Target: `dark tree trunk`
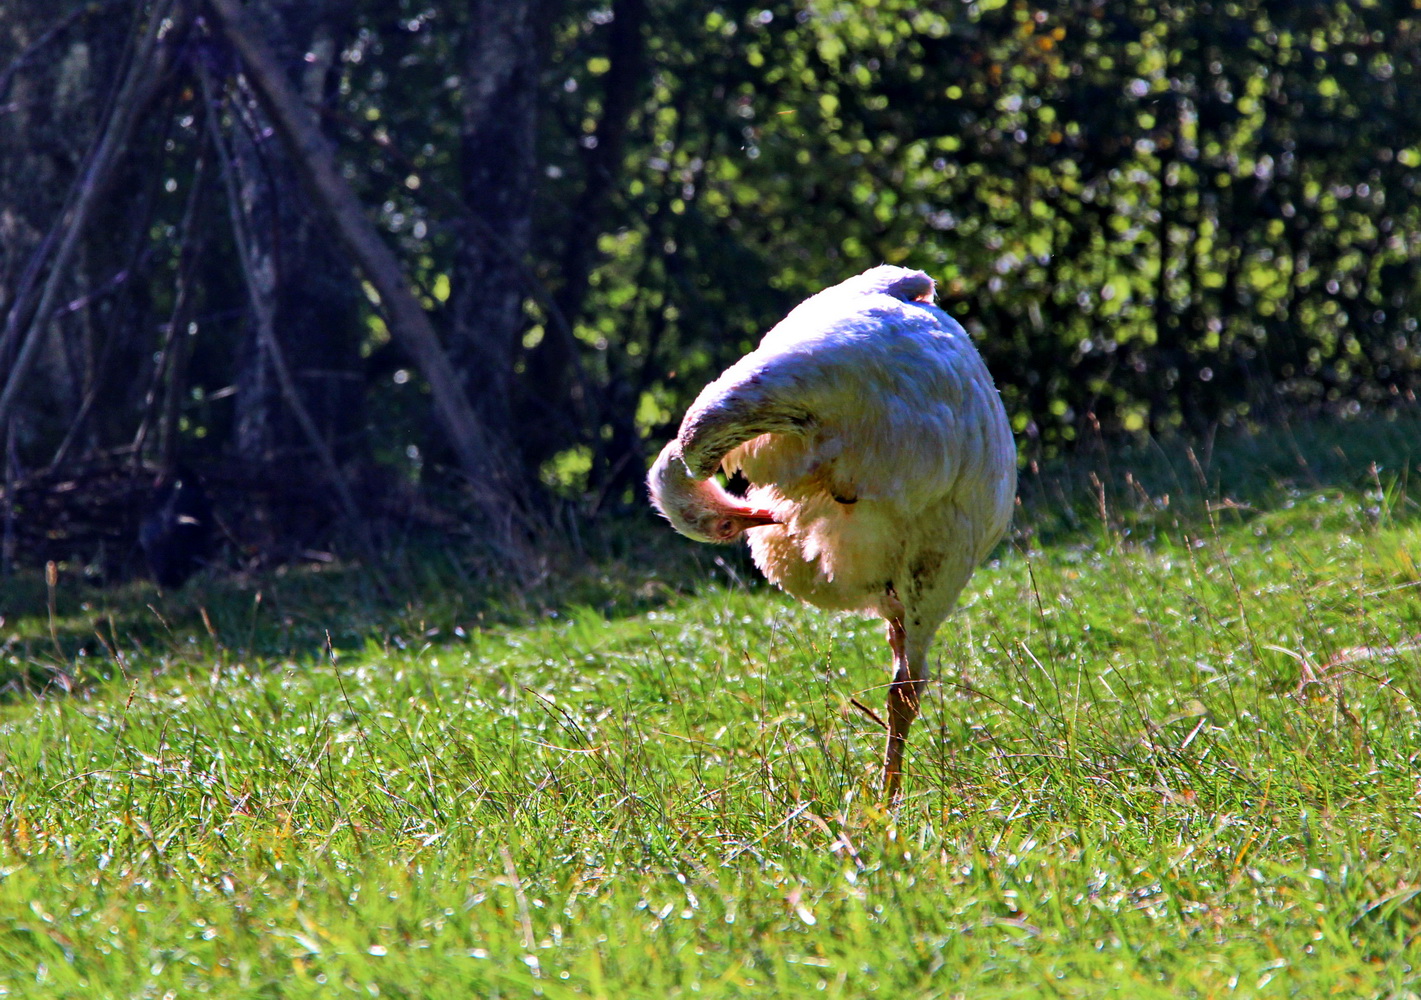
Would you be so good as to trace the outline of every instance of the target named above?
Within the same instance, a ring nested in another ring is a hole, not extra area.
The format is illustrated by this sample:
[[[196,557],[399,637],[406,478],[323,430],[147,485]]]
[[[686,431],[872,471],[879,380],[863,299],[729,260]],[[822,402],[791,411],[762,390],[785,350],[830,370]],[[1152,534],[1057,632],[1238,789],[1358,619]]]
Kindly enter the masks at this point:
[[[111,18],[102,23],[78,17],[59,18],[52,3],[17,0],[0,5],[0,391],[18,358],[22,329],[4,333],[9,311],[44,279],[44,272],[31,270],[46,235],[55,226],[67,197],[97,136],[104,110],[93,94],[112,85],[130,24],[127,18]],[[32,373],[12,415],[18,422],[17,441],[27,464],[45,461],[77,412],[95,369],[96,332],[86,309],[40,325]],[[79,301],[102,277],[106,255],[86,243],[77,253],[57,297],[62,301]]]
[[[16,45],[0,73],[0,99],[11,98],[0,121],[13,114],[13,135],[0,134],[0,231],[5,236],[0,271],[0,428],[12,430],[22,462],[37,463],[71,447],[84,415],[92,413],[101,383],[107,347],[127,333],[95,312],[104,291],[130,279],[138,246],[133,225],[144,228],[145,197],[106,197],[114,188],[143,188],[130,162],[143,133],[141,125],[170,70],[170,60],[186,28],[169,0],[142,7],[143,17],[116,23],[87,7],[38,27],[51,12],[34,4],[0,10],[0,36]],[[137,45],[127,47],[125,33],[137,25]]]
[[[340,240],[376,292],[391,333],[409,353],[427,381],[436,410],[497,545],[523,570],[532,565],[522,539],[511,529],[520,498],[504,473],[507,464],[489,429],[474,410],[453,373],[453,368],[425,311],[415,297],[395,255],[366,216],[365,209],[338,168],[332,147],[320,132],[313,112],[301,101],[239,0],[208,0],[220,27],[242,58],[245,72],[306,184],[306,190],[323,209]],[[318,450],[328,471],[338,476],[329,450],[318,440]],[[256,300],[257,312],[267,312],[264,300]],[[347,490],[345,507],[355,506]]]
[[[235,161],[254,260],[248,266],[270,277],[263,293],[271,297],[274,333],[304,404],[324,441],[339,461],[359,454],[363,419],[358,290],[349,265],[324,231],[325,221],[309,213],[301,178],[284,145],[269,139],[269,131],[236,130]],[[326,0],[272,0],[255,9],[289,78],[309,106],[329,104],[334,94],[332,68],[349,13],[347,5]],[[235,443],[237,452],[248,460],[265,461],[309,453],[309,440],[283,398],[264,339],[251,329],[243,346],[237,376]],[[264,121],[253,102],[243,113],[249,122]]]
[[[646,0],[613,0],[608,46],[610,63],[602,95],[602,113],[593,134],[582,139],[583,186],[573,209],[560,264],[562,283],[555,300],[560,313],[573,323],[583,311],[592,272],[599,259],[598,238],[606,230],[609,211],[622,180],[622,167],[632,115],[648,78],[645,34],[647,15]],[[535,394],[522,409],[520,424],[525,428],[525,451],[534,465],[576,442],[578,433],[600,434],[603,427],[611,428],[611,442],[595,441],[597,486],[605,493],[619,493],[634,480],[640,482],[642,470],[631,458],[638,454],[637,435],[632,419],[635,409],[634,393],[614,368],[609,389],[596,400],[580,400],[577,344],[568,331],[558,336],[551,330],[528,356],[529,387]],[[537,399],[549,396],[576,401],[584,413],[580,427],[570,407],[554,413],[538,406]],[[616,449],[615,469],[606,459],[609,444]]]
[[[537,0],[472,0],[464,45],[461,138],[462,198],[478,223],[465,228],[453,274],[451,355],[472,404],[505,454],[511,453],[514,364],[524,326],[524,284],[532,232],[531,212],[536,172],[535,145],[538,71]]]

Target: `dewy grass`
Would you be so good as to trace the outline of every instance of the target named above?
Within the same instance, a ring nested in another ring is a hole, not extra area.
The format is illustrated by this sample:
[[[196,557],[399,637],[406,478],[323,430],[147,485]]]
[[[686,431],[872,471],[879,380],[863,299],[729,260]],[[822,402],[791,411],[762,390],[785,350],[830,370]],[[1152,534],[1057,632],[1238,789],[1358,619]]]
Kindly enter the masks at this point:
[[[0,712],[0,992],[15,996],[435,996],[1404,997],[1420,991],[1421,813],[1416,807],[1421,746],[1421,522],[1400,478],[1416,457],[1370,480],[1281,485],[1267,502],[1228,493],[1229,469],[1215,466],[1192,501],[1101,473],[1103,519],[1044,541],[1027,533],[980,573],[938,642],[939,678],[910,745],[907,801],[888,813],[874,788],[883,733],[849,699],[879,707],[887,679],[880,623],[804,609],[763,588],[709,587],[684,595],[646,578],[607,595],[607,608],[568,606],[530,622],[527,608],[486,615],[438,596],[391,616],[349,580],[279,582],[262,598],[215,589],[161,606],[139,590],[87,611],[61,592],[52,644],[42,585],[32,615],[6,615],[8,669],[33,679],[66,669],[74,694],[13,695]]]

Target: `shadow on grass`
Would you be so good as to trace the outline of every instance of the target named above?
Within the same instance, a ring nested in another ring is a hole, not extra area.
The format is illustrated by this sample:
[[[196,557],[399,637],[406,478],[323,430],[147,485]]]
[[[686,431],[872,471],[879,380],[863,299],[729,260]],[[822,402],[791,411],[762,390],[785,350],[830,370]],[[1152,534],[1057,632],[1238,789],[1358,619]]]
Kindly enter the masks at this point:
[[[107,588],[91,587],[78,572],[63,572],[52,591],[39,572],[16,573],[0,581],[0,701],[42,693],[80,689],[137,671],[247,660],[309,661],[336,652],[462,642],[479,630],[530,623],[561,608],[586,607],[609,619],[639,615],[714,581],[735,586],[758,586],[759,578],[742,546],[704,546],[681,539],[650,515],[602,525],[546,557],[541,578],[530,584],[513,580],[490,556],[433,539],[402,549],[380,567],[381,584],[367,568],[343,562],[289,566],[262,575],[205,573],[179,592],[162,593],[144,580]],[[1421,490],[1408,491],[1413,473],[1421,478],[1421,412],[1363,419],[1285,425],[1254,432],[1227,432],[1201,443],[1152,441],[1115,447],[1088,444],[1072,459],[1022,470],[1015,543],[1036,546],[1090,542],[1105,529],[1112,535],[1146,542],[1158,532],[1206,524],[1211,517],[1244,519],[1326,491],[1351,496],[1396,520],[1417,516]]]
[[[86,582],[82,572],[63,566],[52,589],[41,571],[18,571],[0,580],[0,700],[78,690],[122,676],[126,671],[244,661],[308,661],[336,653],[459,642],[484,629],[525,625],[569,607],[585,607],[608,619],[632,617],[661,606],[712,578],[749,583],[757,578],[746,554],[737,549],[699,546],[674,536],[649,514],[631,522],[612,524],[581,546],[546,554],[537,580],[517,581],[485,553],[434,538],[392,554],[375,572],[352,562],[293,564],[260,574],[207,570],[178,591],[163,591],[144,579],[101,588]]]

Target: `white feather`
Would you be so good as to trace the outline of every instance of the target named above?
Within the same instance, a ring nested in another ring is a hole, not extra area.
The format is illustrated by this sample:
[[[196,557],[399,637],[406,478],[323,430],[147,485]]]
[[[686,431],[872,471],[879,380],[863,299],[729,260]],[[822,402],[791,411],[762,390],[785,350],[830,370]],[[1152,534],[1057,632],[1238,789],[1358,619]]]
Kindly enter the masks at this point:
[[[738,361],[699,394],[650,476],[651,498],[682,532],[706,538],[673,510],[696,507],[772,515],[775,523],[718,534],[716,541],[745,534],[759,569],[784,590],[818,607],[875,612],[902,625],[911,676],[925,678],[928,646],[976,566],[1004,536],[1013,510],[1017,461],[1006,413],[983,361],[960,324],[932,304],[933,282],[922,272],[884,265],[830,287],[802,303],[765,335],[757,349]],[[745,505],[709,482],[718,467],[743,472],[752,485]]]

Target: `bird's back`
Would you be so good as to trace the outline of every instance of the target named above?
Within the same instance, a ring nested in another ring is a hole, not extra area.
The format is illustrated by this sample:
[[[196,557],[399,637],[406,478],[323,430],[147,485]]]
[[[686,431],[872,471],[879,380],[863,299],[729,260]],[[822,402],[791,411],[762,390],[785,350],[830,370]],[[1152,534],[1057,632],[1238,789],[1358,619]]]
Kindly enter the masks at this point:
[[[931,294],[931,280],[919,273],[884,266],[809,298],[766,335],[759,348],[736,364],[703,393],[696,406],[715,407],[717,397],[731,398],[748,379],[807,415],[795,433],[773,432],[750,439],[724,457],[727,470],[742,470],[753,485],[751,501],[781,512],[787,524],[753,530],[750,543],[763,570],[789,591],[822,606],[861,606],[860,590],[874,595],[924,547],[957,551],[961,582],[1004,534],[1010,519],[1015,491],[1015,452],[1005,412],[983,361],[961,326],[931,303],[893,293],[893,282]]]

